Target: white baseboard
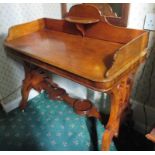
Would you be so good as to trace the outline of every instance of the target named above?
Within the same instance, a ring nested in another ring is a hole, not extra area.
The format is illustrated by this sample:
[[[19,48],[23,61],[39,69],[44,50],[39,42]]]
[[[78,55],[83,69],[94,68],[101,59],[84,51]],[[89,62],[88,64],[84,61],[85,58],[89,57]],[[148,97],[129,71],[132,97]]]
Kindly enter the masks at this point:
[[[17,108],[18,106],[19,108],[19,104],[21,100],[21,97],[19,97],[14,100],[10,102],[4,104],[3,102],[2,104],[3,110],[7,113]]]
[[[19,107],[20,102],[22,98],[20,97],[22,96],[19,97],[14,100],[13,100],[10,102],[3,104],[5,103],[1,103],[3,108],[6,113],[7,113]],[[28,100],[32,99],[33,98],[39,94],[39,93],[32,89],[30,92],[30,94],[28,98]]]

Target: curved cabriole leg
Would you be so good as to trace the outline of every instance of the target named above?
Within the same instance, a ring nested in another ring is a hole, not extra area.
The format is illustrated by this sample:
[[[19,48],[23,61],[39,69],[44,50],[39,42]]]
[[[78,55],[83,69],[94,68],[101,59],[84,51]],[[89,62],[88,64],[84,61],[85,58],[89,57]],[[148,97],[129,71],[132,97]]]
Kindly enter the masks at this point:
[[[26,84],[23,84],[22,93],[22,99],[20,103],[20,109],[22,110],[26,108],[24,107],[26,107],[29,94],[30,90],[31,90],[31,86]]]
[[[130,84],[127,76],[126,78],[121,81],[117,86],[113,87],[111,91],[109,92],[111,97],[111,107],[110,116],[107,124],[106,127],[105,131],[103,135],[102,142],[102,150],[105,151],[109,150],[110,149],[110,145],[112,140],[114,136],[117,137],[118,135],[120,123],[122,117],[121,117],[125,109],[128,105],[128,101],[130,90],[129,92]]]
[[[32,78],[31,72],[28,66],[26,66],[26,63],[24,67],[25,71],[25,79],[23,81],[22,90],[21,91],[22,99],[20,103],[20,109],[22,110],[26,107],[29,94],[30,91],[32,87],[31,86],[31,76]]]
[[[40,89],[42,88],[38,87],[38,85],[42,80],[43,82],[43,76],[39,76],[39,75],[35,70],[31,70],[30,65],[29,67],[26,63],[24,66],[25,72],[25,79],[23,80],[22,91],[21,90],[22,95],[22,99],[20,103],[20,109],[22,110],[26,107],[29,94],[30,90],[33,88],[39,92],[42,90]]]

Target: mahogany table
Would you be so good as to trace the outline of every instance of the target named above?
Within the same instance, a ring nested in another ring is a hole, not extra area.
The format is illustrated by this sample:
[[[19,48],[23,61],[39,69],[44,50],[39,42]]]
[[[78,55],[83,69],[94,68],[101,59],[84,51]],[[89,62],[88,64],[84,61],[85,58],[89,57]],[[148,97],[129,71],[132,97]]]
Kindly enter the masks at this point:
[[[118,136],[120,122],[124,111],[128,105],[128,100],[131,88],[131,78],[135,72],[140,63],[145,59],[147,51],[148,33],[142,30],[138,30],[118,27],[110,24],[101,16],[99,10],[93,6],[85,4],[80,4],[72,7],[64,20],[60,20],[44,18],[27,23],[11,27],[9,30],[8,35],[4,43],[7,48],[10,49],[9,52],[13,53],[21,58],[25,63],[25,78],[23,82],[22,95],[22,100],[20,106],[21,109],[25,109],[30,89],[33,88],[40,92],[43,89],[48,92],[50,98],[54,99],[63,100],[69,103],[74,109],[76,113],[90,117],[94,117],[101,119],[100,114],[94,105],[89,100],[75,99],[69,96],[66,91],[53,82],[47,75],[46,70],[83,85],[94,90],[110,94],[111,98],[111,107],[109,119],[102,139],[102,150],[109,150],[110,144],[114,136]]]

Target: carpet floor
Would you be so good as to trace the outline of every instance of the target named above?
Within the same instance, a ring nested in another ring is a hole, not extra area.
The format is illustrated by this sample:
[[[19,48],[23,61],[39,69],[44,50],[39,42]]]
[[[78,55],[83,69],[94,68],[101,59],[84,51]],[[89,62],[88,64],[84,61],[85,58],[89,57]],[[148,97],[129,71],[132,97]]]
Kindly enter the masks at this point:
[[[10,151],[21,150],[23,151],[28,150],[36,151],[40,150],[49,151],[47,150],[56,151],[76,151],[74,150],[81,151],[96,150],[100,150],[101,144],[102,135],[104,131],[103,125],[98,121],[92,121],[96,123],[96,129],[91,130],[94,128],[91,120],[84,117],[78,115],[73,112],[72,108],[68,106],[68,105],[61,101],[55,101],[49,100],[46,94],[42,93],[33,99],[29,101],[28,105],[24,112],[22,112],[18,109],[15,110],[7,114],[1,109],[0,112],[0,150],[6,150]],[[116,150],[114,143],[112,143],[110,150]],[[94,144],[94,133],[96,133],[96,141]]]

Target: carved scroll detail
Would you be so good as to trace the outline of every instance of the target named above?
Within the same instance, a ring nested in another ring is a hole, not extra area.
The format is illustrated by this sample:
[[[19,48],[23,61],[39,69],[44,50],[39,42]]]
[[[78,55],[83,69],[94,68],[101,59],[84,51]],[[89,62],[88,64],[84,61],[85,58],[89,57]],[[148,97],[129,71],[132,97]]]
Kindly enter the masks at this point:
[[[81,32],[81,33],[84,38],[85,34],[84,25],[80,24],[75,24],[77,29]]]
[[[110,149],[110,145],[114,136],[116,137],[118,136],[119,128],[122,117],[123,114],[125,110],[128,106],[128,100],[131,87],[130,79],[127,77],[126,77],[116,86],[112,89],[110,93],[112,101],[111,102],[111,107],[110,116],[108,122],[106,126],[106,129],[103,135],[102,142],[102,150],[108,150]]]
[[[85,115],[89,117],[94,117],[98,119],[101,119],[100,115],[98,111],[94,105],[88,100],[82,100],[73,98],[69,96],[65,90],[61,88],[56,84],[49,78],[45,75],[47,74],[39,70],[30,70],[26,68],[25,67],[26,74],[25,79],[23,82],[22,96],[22,100],[20,106],[21,109],[24,109],[26,106],[29,93],[32,88],[38,91],[39,92],[41,92],[41,90],[45,90],[47,93],[50,99],[55,100],[60,100],[65,102],[69,104],[74,110],[77,114],[81,115]]]

